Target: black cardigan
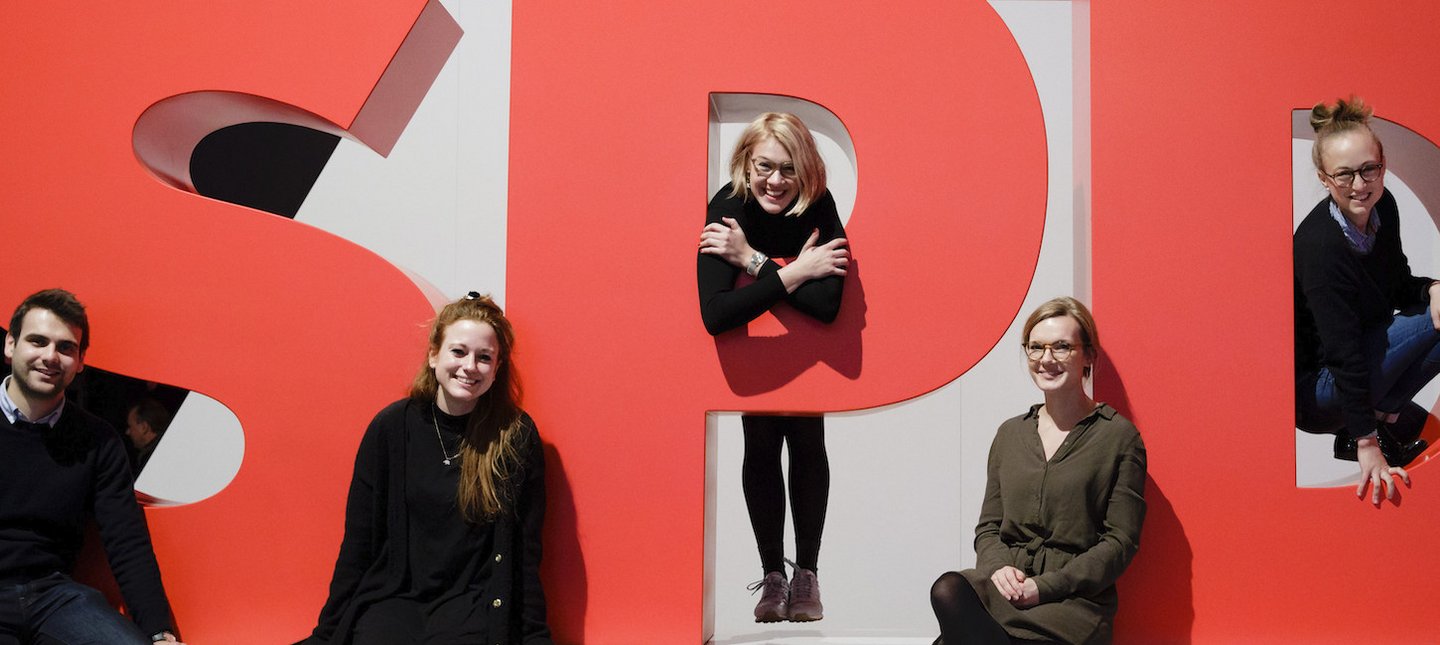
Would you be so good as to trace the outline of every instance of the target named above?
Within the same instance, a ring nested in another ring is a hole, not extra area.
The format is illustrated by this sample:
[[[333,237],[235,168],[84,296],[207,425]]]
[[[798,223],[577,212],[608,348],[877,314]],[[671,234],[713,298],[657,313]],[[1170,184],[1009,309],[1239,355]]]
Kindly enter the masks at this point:
[[[428,424],[424,404],[407,398],[389,405],[374,417],[359,447],[346,508],[345,532],[326,603],[308,643],[348,643],[357,617],[368,605],[403,592],[402,584],[407,578],[407,507],[404,490],[406,457],[404,431],[406,422]],[[548,645],[552,642],[546,622],[545,598],[540,584],[541,534],[545,504],[544,459],[537,429],[528,415],[523,415],[522,467],[515,477],[515,512],[495,519],[494,547],[497,559],[483,597],[494,600],[488,643],[523,643],[527,645]]]
[[[1372,216],[1381,218],[1372,252],[1363,256],[1350,246],[1338,224],[1329,213],[1331,199],[1322,200],[1303,220],[1293,237],[1295,340],[1297,382],[1321,368],[1328,368],[1334,377],[1344,415],[1344,428],[1350,437],[1361,437],[1376,429],[1369,385],[1370,376],[1362,348],[1364,330],[1387,326],[1397,310],[1428,303],[1429,278],[1413,276],[1401,246],[1397,202],[1387,188],[1376,205]]]

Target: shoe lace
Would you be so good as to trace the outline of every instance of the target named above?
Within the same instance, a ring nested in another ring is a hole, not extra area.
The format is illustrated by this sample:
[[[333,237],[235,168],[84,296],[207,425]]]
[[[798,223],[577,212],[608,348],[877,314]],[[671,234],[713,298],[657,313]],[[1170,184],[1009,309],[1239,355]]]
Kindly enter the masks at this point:
[[[783,571],[782,575],[776,577],[772,582],[769,575],[761,579],[747,585],[746,589],[750,591],[752,595],[763,590],[768,592],[770,587],[775,587],[777,593],[783,593],[782,589],[786,583],[783,576]]]

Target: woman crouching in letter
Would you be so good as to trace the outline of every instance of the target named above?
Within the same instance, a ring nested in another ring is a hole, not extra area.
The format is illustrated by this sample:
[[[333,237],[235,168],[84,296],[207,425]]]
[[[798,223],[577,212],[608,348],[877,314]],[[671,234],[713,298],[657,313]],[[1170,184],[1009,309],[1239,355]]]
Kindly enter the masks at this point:
[[[519,406],[520,388],[511,359],[515,339],[509,322],[492,299],[473,292],[443,308],[431,326],[427,355],[407,397],[382,409],[368,427],[358,452],[346,510],[345,533],[327,601],[309,642],[366,644],[425,643],[551,643],[539,574],[541,529],[545,503],[543,455],[535,424]]]
[[[943,574],[932,587],[931,598],[945,644],[1030,642],[1109,643],[1117,601],[1115,583],[1136,552],[1145,511],[1146,452],[1137,428],[1108,405],[1094,401],[1084,390],[1084,379],[1090,376],[1099,347],[1097,330],[1088,308],[1075,299],[1064,297],[1047,301],[1027,319],[1022,336],[1030,376],[1045,398],[1043,403],[1001,424],[989,452],[987,484],[975,541],[978,568]]]
[[[1396,199],[1384,185],[1386,165],[1382,144],[1369,126],[1370,108],[1356,98],[1314,106],[1310,122],[1317,135],[1311,154],[1319,179],[1330,194],[1311,210],[1293,236],[1297,426],[1304,431],[1335,434],[1334,457],[1358,461],[1361,476],[1357,497],[1370,485],[1372,503],[1380,503],[1382,486],[1390,499],[1395,498],[1396,477],[1409,484],[1409,474],[1403,469],[1425,452],[1428,442],[1418,437],[1430,413],[1411,399],[1440,372],[1440,282],[1413,274],[1402,248]]]

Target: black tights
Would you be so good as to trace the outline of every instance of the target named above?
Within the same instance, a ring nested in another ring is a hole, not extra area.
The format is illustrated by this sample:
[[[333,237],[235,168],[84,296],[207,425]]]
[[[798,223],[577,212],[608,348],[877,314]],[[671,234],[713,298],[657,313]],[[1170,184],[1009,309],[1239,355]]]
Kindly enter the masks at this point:
[[[781,446],[788,442],[790,494],[796,538],[796,566],[816,571],[828,500],[830,472],[824,441],[824,417],[788,417],[743,415],[742,420],[745,443],[742,483],[747,507],[765,573],[783,570],[784,550],[785,484],[780,461]]]
[[[943,574],[933,585],[931,591],[931,603],[939,623],[943,645],[1010,645],[1011,641],[1006,631],[989,613],[978,595],[968,581],[958,573],[953,571]]]

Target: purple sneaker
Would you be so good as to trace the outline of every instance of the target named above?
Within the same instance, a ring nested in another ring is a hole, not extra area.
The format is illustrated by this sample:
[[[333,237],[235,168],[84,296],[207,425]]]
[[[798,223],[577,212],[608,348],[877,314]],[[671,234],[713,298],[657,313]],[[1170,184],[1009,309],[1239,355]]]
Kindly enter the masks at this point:
[[[746,588],[754,592],[759,591],[761,595],[760,599],[754,610],[755,621],[764,623],[785,621],[788,613],[788,599],[790,586],[782,572],[771,572],[766,574],[763,580],[753,583]]]
[[[804,622],[817,621],[823,619],[823,606],[821,602],[817,574],[811,570],[796,567],[790,586],[789,611],[789,620],[795,622]]]

